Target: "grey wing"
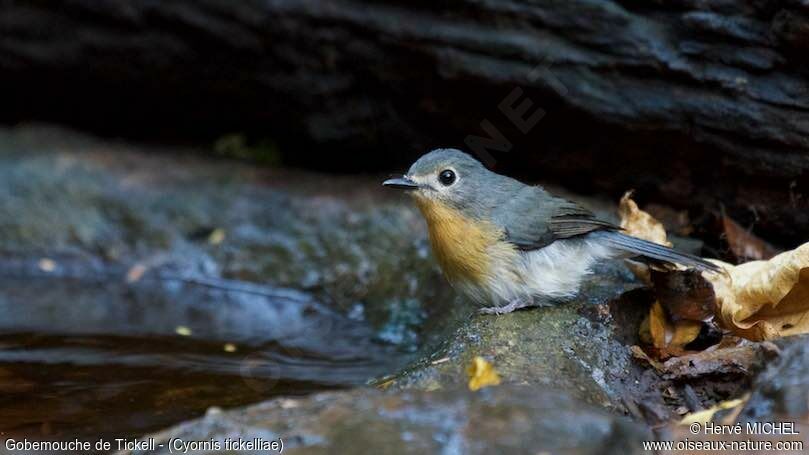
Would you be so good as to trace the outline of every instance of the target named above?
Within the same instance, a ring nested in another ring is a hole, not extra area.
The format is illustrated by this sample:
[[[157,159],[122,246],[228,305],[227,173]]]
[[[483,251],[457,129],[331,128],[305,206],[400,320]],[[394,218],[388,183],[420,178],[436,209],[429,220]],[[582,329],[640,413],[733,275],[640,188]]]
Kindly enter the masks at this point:
[[[504,231],[505,239],[523,250],[531,250],[544,247],[557,240],[576,236],[599,230],[620,230],[621,228],[613,224],[596,218],[593,213],[573,202],[553,196],[540,187],[525,187],[506,203],[497,208],[494,214],[494,220]]]

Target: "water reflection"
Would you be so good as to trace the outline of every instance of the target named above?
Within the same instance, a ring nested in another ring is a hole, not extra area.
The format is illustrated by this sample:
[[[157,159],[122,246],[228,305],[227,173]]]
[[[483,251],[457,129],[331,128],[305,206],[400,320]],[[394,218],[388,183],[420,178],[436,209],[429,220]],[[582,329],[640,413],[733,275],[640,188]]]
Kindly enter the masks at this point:
[[[373,343],[373,332],[361,322],[353,321],[332,312],[304,294],[290,291],[264,295],[226,291],[164,280],[146,280],[133,284],[117,281],[52,278],[18,278],[0,278],[0,420],[0,433],[45,438],[111,438],[136,436],[202,414],[210,406],[228,407],[259,401],[279,395],[293,395],[363,383],[369,378],[391,370],[404,357],[388,346]]]

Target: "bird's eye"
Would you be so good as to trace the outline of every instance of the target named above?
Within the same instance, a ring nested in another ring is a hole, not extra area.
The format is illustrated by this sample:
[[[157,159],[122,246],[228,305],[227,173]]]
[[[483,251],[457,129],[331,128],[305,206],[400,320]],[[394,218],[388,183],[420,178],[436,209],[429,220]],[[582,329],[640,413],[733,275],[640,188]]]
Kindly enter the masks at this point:
[[[439,175],[439,181],[445,186],[450,186],[455,182],[456,178],[455,172],[451,170],[447,169],[442,171]]]

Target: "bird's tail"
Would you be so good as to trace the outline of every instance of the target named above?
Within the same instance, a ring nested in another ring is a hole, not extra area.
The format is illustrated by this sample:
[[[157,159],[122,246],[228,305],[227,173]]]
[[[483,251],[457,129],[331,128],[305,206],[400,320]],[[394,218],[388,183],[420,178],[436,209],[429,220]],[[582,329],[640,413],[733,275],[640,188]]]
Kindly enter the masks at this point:
[[[614,249],[636,255],[666,262],[673,263],[695,268],[702,271],[720,272],[722,270],[718,266],[694,255],[677,251],[671,248],[645,240],[615,231],[598,231],[597,233],[607,245]]]

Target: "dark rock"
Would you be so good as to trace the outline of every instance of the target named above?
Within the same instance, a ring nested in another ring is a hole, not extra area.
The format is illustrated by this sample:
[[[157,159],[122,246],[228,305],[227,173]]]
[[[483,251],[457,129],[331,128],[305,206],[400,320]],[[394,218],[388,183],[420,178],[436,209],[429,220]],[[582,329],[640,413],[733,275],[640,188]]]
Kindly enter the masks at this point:
[[[619,193],[635,187],[643,197],[700,213],[725,207],[729,215],[785,247],[804,242],[809,220],[806,176],[809,171],[809,86],[806,79],[807,6],[797,1],[700,0],[661,2],[582,0],[525,4],[508,0],[445,2],[381,2],[276,0],[144,2],[63,0],[43,3],[8,1],[0,3],[0,117],[13,122],[28,118],[66,121],[103,131],[149,137],[201,135],[208,140],[237,130],[276,139],[284,161],[313,167],[355,171],[403,166],[429,147],[470,144],[468,136],[501,137],[489,145],[499,168],[535,178],[554,179],[582,192],[596,189]],[[535,129],[525,135],[497,109],[508,93],[516,93],[546,114]]]
[[[79,372],[77,383],[94,387],[101,369],[114,367],[104,379],[109,387],[137,393],[144,414],[179,395],[186,398],[159,419],[145,419],[149,426],[126,427],[126,419],[105,419],[104,434],[151,428],[196,415],[204,404],[240,405],[279,394],[299,394],[325,388],[353,386],[375,376],[397,395],[384,399],[419,402],[412,406],[431,414],[443,405],[429,408],[430,395],[419,392],[440,389],[435,402],[457,407],[483,406],[471,395],[449,392],[466,388],[467,366],[476,355],[487,357],[501,374],[506,389],[524,397],[539,388],[562,400],[564,409],[581,407],[585,426],[592,406],[605,406],[623,414],[625,397],[634,393],[641,370],[629,353],[644,305],[607,305],[610,300],[639,285],[620,261],[602,265],[586,281],[579,297],[564,305],[485,317],[453,293],[437,272],[426,243],[424,224],[413,207],[387,197],[378,180],[342,179],[271,169],[259,171],[227,161],[213,162],[185,155],[145,154],[138,148],[41,128],[24,128],[0,133],[0,209],[9,215],[0,226],[0,311],[6,316],[0,323],[0,361],[45,388],[67,368]],[[562,425],[537,413],[547,398],[537,398],[525,411],[506,398],[496,398],[492,425],[527,424],[512,421],[527,411],[530,424]],[[500,437],[495,431],[467,436],[471,444],[516,444],[541,439],[509,439],[505,426]],[[115,405],[117,395],[102,399],[89,393],[76,398],[83,410]],[[97,419],[66,411],[65,421],[93,420],[80,431],[99,431]],[[147,374],[154,388],[133,390],[131,379]],[[603,217],[610,218],[611,204],[584,201]],[[612,432],[612,417],[596,424],[606,439]],[[357,412],[370,416],[376,399],[372,394]],[[43,416],[27,410],[23,422],[34,426]],[[173,377],[184,374],[186,384],[174,386]],[[383,427],[379,438],[396,438]],[[54,358],[70,367],[53,366]],[[34,372],[18,363],[37,366]]]
[[[643,427],[572,399],[561,393],[521,386],[499,386],[476,393],[459,390],[427,392],[401,392],[394,395],[365,389],[348,392],[319,394],[303,399],[281,399],[234,411],[212,410],[203,418],[153,435],[157,444],[169,444],[172,438],[188,441],[219,441],[223,451],[226,438],[250,440],[260,438],[266,441],[283,439],[285,452],[297,453],[350,451],[357,454],[456,453],[482,453],[571,452],[585,454],[618,453],[641,453],[640,441],[652,437]],[[167,445],[155,450],[128,452],[145,455],[170,453]]]
[[[294,395],[358,385],[404,366],[421,343],[435,335],[431,324],[455,310],[451,294],[429,255],[423,226],[414,209],[384,195],[379,179],[340,179],[280,170],[255,171],[248,166],[182,154],[149,154],[144,148],[103,141],[55,129],[25,128],[0,131],[0,346],[0,390],[23,390],[0,410],[0,433],[53,438],[134,436],[200,415],[209,405],[238,406],[280,395]]]
[[[723,425],[740,427],[736,433],[719,433],[708,430],[708,423],[697,420],[701,426],[696,428],[673,421],[658,430],[658,440],[715,443],[722,440],[726,445],[735,440],[739,447],[755,447],[750,444],[758,444],[759,452],[771,452],[776,446],[782,451],[802,451],[809,442],[809,406],[806,401],[809,396],[809,337],[804,335],[779,339],[773,343],[767,341],[749,345],[767,352],[768,362],[765,369],[756,375],[750,388],[745,388],[744,394],[737,390],[717,401],[726,404],[731,399],[739,399],[739,403],[729,407],[716,409],[708,418],[714,426]],[[684,392],[691,411],[701,411],[711,407],[699,402],[702,397],[685,388]],[[765,444],[770,444],[773,449],[766,449]],[[716,373],[726,374],[722,369]]]
[[[163,434],[198,440],[239,434],[243,437],[285,438],[289,448],[356,447],[376,454],[383,445],[407,453],[445,447],[463,453],[532,448],[590,453],[634,451],[646,432],[616,416],[627,413],[656,424],[670,419],[673,406],[719,401],[717,397],[737,396],[746,376],[763,360],[756,349],[718,366],[709,352],[700,368],[684,358],[668,377],[633,361],[632,350],[649,298],[621,262],[603,263],[585,282],[579,296],[566,304],[485,317],[453,294],[439,275],[428,251],[423,223],[413,208],[382,193],[378,179],[329,177],[275,169],[257,170],[228,161],[211,162],[182,154],[147,154],[140,148],[38,127],[0,131],[0,211],[6,215],[0,229],[0,354],[6,377],[22,376],[34,390],[55,390],[53,409],[25,406],[11,430],[22,431],[42,425],[43,414],[77,424],[68,430],[119,435],[123,431],[144,430],[196,416],[209,405],[236,406],[275,396],[358,385],[373,375],[388,394],[366,389],[271,402],[226,413],[216,412]],[[476,355],[488,359],[502,376],[503,385],[474,394],[467,392],[467,367]],[[665,396],[674,381],[707,380],[683,397]],[[96,411],[101,401],[111,410],[100,431]],[[608,218],[609,204],[587,201],[599,215]],[[94,391],[99,381],[115,392],[101,398]],[[79,385],[65,392],[58,384],[66,376]],[[136,395],[138,408],[116,406]],[[116,416],[132,412],[140,427]],[[61,403],[80,403],[69,410]],[[157,409],[161,417],[147,417]]]
[[[809,417],[809,353],[809,336],[796,336],[778,340],[777,344],[782,350],[778,359],[767,367],[756,379],[753,385],[752,394],[739,417],[741,421],[773,422],[787,419],[793,421],[797,419],[805,422]]]
[[[624,398],[635,390],[635,380],[641,373],[631,360],[632,356],[628,346],[618,340],[636,337],[637,325],[622,325],[614,320],[638,319],[645,309],[630,306],[614,307],[606,305],[609,300],[619,296],[622,290],[638,286],[620,263],[603,266],[593,278],[586,283],[580,297],[571,302],[552,307],[527,309],[500,316],[474,315],[456,326],[438,348],[428,347],[431,354],[396,376],[385,378],[387,387],[394,383],[397,387],[431,390],[456,387],[465,383],[467,368],[475,356],[482,356],[492,362],[506,383],[527,384],[541,388],[550,387],[591,403],[624,411]]]
[[[729,38],[752,44],[766,45],[769,44],[768,35],[768,29],[765,24],[750,18],[740,16],[732,17],[704,11],[685,13],[682,18],[685,25],[700,31],[715,34],[723,38]]]
[[[806,50],[809,45],[809,17],[804,13],[786,9],[778,12],[772,24],[772,30],[775,36],[787,45],[797,50]]]
[[[230,162],[208,162],[187,155],[172,158],[143,153],[135,148],[44,127],[0,131],[0,213],[5,221],[0,227],[1,270],[6,276],[43,275],[36,262],[43,256],[52,260],[54,269],[44,276],[123,283],[132,267],[141,267],[144,279],[179,277],[187,280],[229,279],[300,290],[345,315],[351,312],[375,325],[380,337],[408,348],[417,345],[420,328],[428,316],[454,311],[450,303],[452,294],[429,255],[425,229],[415,209],[401,200],[387,199],[377,179],[325,181],[320,177],[275,170],[258,171]],[[438,302],[422,310],[418,301]],[[211,233],[218,230],[221,239],[211,242]],[[115,150],[115,160],[105,151]]]

